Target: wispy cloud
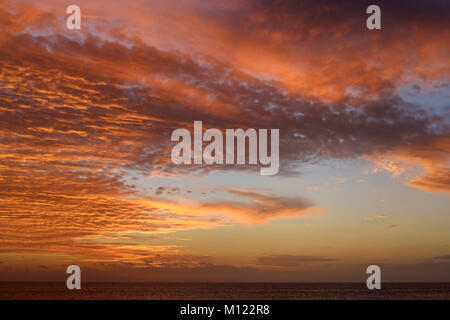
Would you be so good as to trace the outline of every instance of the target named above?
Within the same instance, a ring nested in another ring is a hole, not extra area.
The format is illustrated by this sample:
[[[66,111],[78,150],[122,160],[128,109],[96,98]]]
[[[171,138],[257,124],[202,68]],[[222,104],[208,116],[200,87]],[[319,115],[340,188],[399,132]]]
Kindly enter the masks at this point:
[[[257,258],[257,263],[261,265],[273,266],[282,267],[293,267],[310,263],[325,262],[335,261],[335,259],[320,257],[309,256],[287,255],[270,255],[268,256],[262,256]]]
[[[450,254],[448,255],[439,256],[432,258],[435,259],[442,260],[446,260],[450,259]]]
[[[381,214],[379,215],[367,217],[363,218],[367,220],[382,219],[388,218],[388,215]]]
[[[391,229],[401,227],[398,225],[392,224],[394,225],[390,225],[383,227],[386,229]]]

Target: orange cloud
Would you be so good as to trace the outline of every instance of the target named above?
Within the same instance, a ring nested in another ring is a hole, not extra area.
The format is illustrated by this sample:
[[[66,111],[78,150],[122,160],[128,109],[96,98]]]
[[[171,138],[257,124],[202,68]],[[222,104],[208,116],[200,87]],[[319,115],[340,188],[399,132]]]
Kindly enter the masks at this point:
[[[398,225],[390,225],[383,227],[386,229],[390,229],[397,228],[400,226]]]
[[[375,157],[375,162],[378,166],[387,171],[392,172],[393,177],[399,177],[403,175],[407,175],[407,184],[411,186],[431,192],[436,191],[450,192],[450,151],[450,138],[443,136],[439,136],[419,145],[405,145],[383,155]],[[413,165],[422,168],[423,173],[418,173],[417,170],[413,170]]]

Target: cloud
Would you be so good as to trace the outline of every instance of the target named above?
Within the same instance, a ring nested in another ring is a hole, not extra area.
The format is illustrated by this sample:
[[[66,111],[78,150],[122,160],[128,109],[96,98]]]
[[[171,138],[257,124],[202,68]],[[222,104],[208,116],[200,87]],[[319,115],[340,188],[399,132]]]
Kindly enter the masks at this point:
[[[203,210],[210,210],[218,212],[222,212],[242,222],[247,223],[264,222],[274,218],[291,217],[299,217],[311,215],[322,215],[326,213],[323,209],[315,207],[311,201],[300,197],[292,198],[259,193],[255,191],[236,188],[230,188],[225,190],[232,194],[243,197],[246,201],[218,201],[202,203],[198,209]]]
[[[450,253],[449,255],[445,255],[441,256],[433,257],[433,259],[444,260],[450,259]]]
[[[407,144],[400,146],[395,150],[382,156],[377,156],[374,161],[382,168],[387,171],[392,172],[393,177],[399,177],[405,174],[411,177],[407,181],[408,185],[422,189],[431,192],[450,192],[450,156],[447,151],[450,147],[450,136],[446,133],[445,135],[437,136],[425,143],[417,144]],[[424,169],[422,173],[416,174],[411,166],[418,166]]]
[[[213,60],[206,65],[184,53],[163,51],[139,41],[127,39],[133,46],[126,46],[122,41],[123,34],[116,34],[108,40],[86,30],[82,43],[68,37],[61,30],[47,37],[24,32],[17,35],[9,34],[2,48],[5,64],[5,83],[3,99],[7,102],[4,118],[10,125],[4,129],[14,132],[24,130],[29,142],[37,135],[43,138],[48,149],[63,139],[82,146],[85,141],[99,141],[88,145],[97,160],[116,161],[116,165],[136,167],[149,171],[174,171],[168,157],[170,145],[166,136],[176,127],[191,127],[194,119],[202,119],[206,125],[223,128],[232,127],[282,127],[281,146],[282,174],[297,163],[334,158],[349,158],[366,155],[371,158],[386,154],[390,157],[403,150],[405,161],[412,160],[417,149],[448,140],[448,127],[443,116],[430,116],[419,107],[404,101],[392,92],[377,94],[376,98],[366,97],[350,104],[345,100],[329,104],[321,96],[307,97],[292,90],[287,93],[279,81],[270,82],[236,71],[233,63]],[[410,185],[422,188],[446,190],[448,184],[442,173],[447,161],[442,158],[434,166],[433,182],[413,180]],[[33,119],[28,128],[20,128],[12,116],[18,113],[23,117]],[[315,52],[313,60],[301,60],[315,70],[319,61],[331,58]],[[255,16],[269,12],[268,8],[252,3],[246,10],[259,12]],[[249,32],[254,33],[260,28],[268,27],[268,32],[286,25],[269,25],[257,23]],[[291,16],[292,4],[269,9]],[[428,161],[434,154],[426,153],[417,164],[429,169]],[[41,83],[33,88],[24,89],[18,85],[23,81]],[[354,62],[355,57],[339,57],[339,65],[348,70],[344,62],[348,60]],[[46,64],[63,76],[58,78],[47,70],[39,70]],[[324,37],[308,37],[302,40],[307,43],[315,43]],[[83,69],[78,69],[79,58],[68,58],[68,51],[74,57],[83,57]],[[20,99],[31,102],[35,111],[25,116],[31,109]],[[313,21],[305,12],[306,31]],[[325,82],[331,86],[339,81],[331,76]],[[48,110],[44,106],[62,102],[61,106]],[[201,170],[221,170],[225,167],[205,167]],[[325,12],[325,17],[335,20],[337,15]],[[48,19],[48,27],[53,27],[56,20]],[[20,72],[15,67],[20,61],[24,67]],[[54,122],[42,121],[44,116],[52,118]],[[395,61],[394,66],[406,68],[402,63]],[[442,127],[434,133],[429,126]],[[320,73],[324,78],[327,73],[314,72],[310,77]],[[338,6],[328,3],[335,10],[341,10]],[[186,167],[186,170],[196,170],[200,167]],[[408,56],[413,49],[405,46]],[[258,56],[267,51],[257,49]],[[371,48],[376,45],[368,42],[366,47]],[[366,69],[363,73],[378,74]],[[22,50],[12,50],[20,44]],[[363,70],[356,70],[354,75],[359,75]],[[295,83],[313,83],[295,80]],[[153,151],[149,151],[148,145],[152,145]],[[121,154],[111,152],[120,149]],[[266,48],[267,37],[263,36]],[[247,64],[240,66],[244,71]],[[342,42],[341,36],[336,41]]]
[[[398,225],[389,225],[384,227],[386,229],[391,229],[401,227]]]
[[[165,190],[165,188],[161,186],[159,186],[155,192],[155,195],[161,195]]]
[[[307,187],[307,190],[312,191],[319,191],[321,187],[320,185],[314,185],[316,186],[311,186]]]
[[[230,195],[239,197],[234,200],[224,199],[225,195],[219,199],[202,201],[194,201],[193,199],[179,198],[169,200],[160,198],[147,198],[139,200],[147,206],[157,208],[162,211],[170,212],[176,215],[189,216],[197,216],[208,217],[214,221],[218,218],[223,224],[234,222],[249,224],[261,223],[266,222],[272,219],[302,217],[326,214],[324,210],[318,207],[314,206],[310,200],[299,197],[293,198],[261,193],[253,190],[234,188],[217,188]]]
[[[380,214],[380,215],[368,217],[365,217],[366,220],[383,219],[388,218],[388,216],[383,214]]]
[[[436,168],[427,168],[425,176],[414,177],[409,183],[409,185],[420,188],[426,190],[430,192],[437,191],[442,191],[449,192],[450,180],[450,168],[434,167]]]
[[[298,266],[309,263],[322,262],[326,262],[335,261],[335,259],[326,258],[320,257],[308,256],[286,255],[271,255],[267,256],[262,256],[257,258],[257,264],[262,265],[270,266],[285,267],[293,267]]]

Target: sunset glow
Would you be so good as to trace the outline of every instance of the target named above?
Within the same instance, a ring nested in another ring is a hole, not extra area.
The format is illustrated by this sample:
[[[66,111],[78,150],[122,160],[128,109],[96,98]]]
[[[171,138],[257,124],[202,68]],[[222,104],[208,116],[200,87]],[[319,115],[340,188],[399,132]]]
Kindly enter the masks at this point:
[[[82,9],[81,30],[67,30],[65,1],[0,1],[0,280],[65,280],[65,268],[72,263],[80,266],[87,281],[365,281],[365,268],[371,264],[381,265],[386,281],[450,281],[450,19],[447,1],[377,1],[383,7],[382,30],[367,30],[365,24],[367,3],[332,1],[221,1],[217,0],[117,1],[75,1]],[[279,128],[280,166],[276,175],[260,176],[260,165],[175,165],[171,159],[171,133],[178,127],[193,131],[194,121],[203,121],[203,129]]]

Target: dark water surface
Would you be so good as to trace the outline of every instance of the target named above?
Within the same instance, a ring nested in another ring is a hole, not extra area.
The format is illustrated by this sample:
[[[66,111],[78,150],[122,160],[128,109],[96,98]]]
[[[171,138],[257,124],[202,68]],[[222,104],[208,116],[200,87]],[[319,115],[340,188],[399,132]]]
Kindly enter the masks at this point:
[[[186,299],[203,300],[215,299],[226,300],[244,299],[251,300],[270,300],[274,299],[287,300],[296,299],[301,300],[310,299],[431,299],[450,300],[450,283],[390,283],[382,284],[382,290],[367,290],[365,283],[218,283],[83,283],[81,290],[68,290],[64,283],[22,282],[0,282],[0,299],[29,299],[36,300],[43,299],[47,300],[64,299],[98,299],[102,300],[115,299],[149,299],[153,300],[170,299],[182,300]]]

